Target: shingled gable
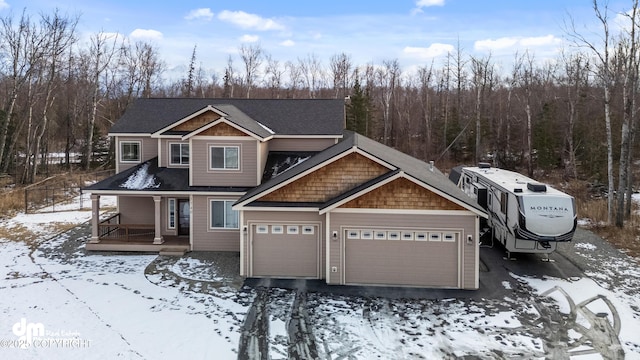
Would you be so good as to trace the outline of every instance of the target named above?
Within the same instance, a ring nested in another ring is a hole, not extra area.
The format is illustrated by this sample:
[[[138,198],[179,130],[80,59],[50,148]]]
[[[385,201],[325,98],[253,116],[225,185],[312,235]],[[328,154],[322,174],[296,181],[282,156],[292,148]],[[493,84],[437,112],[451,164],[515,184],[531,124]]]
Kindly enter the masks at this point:
[[[338,206],[372,189],[383,185],[399,177],[403,177],[453,202],[482,216],[486,216],[484,210],[476,204],[472,202],[468,196],[450,182],[440,171],[426,163],[361,135],[351,132],[345,132],[345,136],[341,142],[317,154],[299,165],[251,190],[236,202],[234,208],[238,209],[244,206],[250,206],[253,201],[259,202],[260,198],[273,190],[293,181],[332,161],[347,152],[354,150],[360,151],[366,154],[389,167],[389,173],[385,174],[363,184],[323,204],[318,204],[319,208],[325,212]]]
[[[177,132],[185,140],[199,134],[220,124],[224,123],[243,133],[253,137],[261,141],[267,140],[273,136],[274,132],[264,125],[251,118],[232,105],[226,105],[209,105],[191,115],[152,134],[152,137],[161,137],[168,134],[174,135],[176,129],[183,125],[195,120],[209,112],[219,115],[219,117],[211,120],[202,124],[190,131],[182,132]]]
[[[119,135],[152,134],[164,129],[170,128],[177,122],[184,119],[210,106],[220,110],[233,119],[234,123],[252,132],[258,133],[265,132],[273,132],[274,136],[323,137],[341,138],[344,125],[344,101],[333,99],[215,99],[187,98],[146,98],[135,100],[123,115],[110,130],[109,135]],[[244,116],[255,121],[250,125],[246,124]],[[235,114],[231,106],[238,110]]]

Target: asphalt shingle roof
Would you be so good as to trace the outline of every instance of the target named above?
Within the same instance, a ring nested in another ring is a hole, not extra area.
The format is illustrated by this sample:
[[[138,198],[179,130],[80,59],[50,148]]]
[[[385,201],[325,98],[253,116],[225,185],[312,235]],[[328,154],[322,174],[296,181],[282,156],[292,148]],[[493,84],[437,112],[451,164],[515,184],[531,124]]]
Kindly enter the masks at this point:
[[[282,174],[248,191],[237,203],[241,203],[271,188],[323,163],[355,146],[359,149],[393,166],[419,181],[438,190],[483,213],[483,209],[454,184],[441,172],[434,166],[373,140],[353,132],[346,131],[342,141],[333,146],[328,148]],[[376,180],[385,178],[384,174]],[[337,199],[333,199],[328,202],[333,203]]]
[[[258,134],[265,134],[269,132],[255,123],[258,122],[279,135],[341,135],[344,127],[345,109],[343,100],[329,99],[213,99],[191,98],[142,98],[136,100],[110,130],[110,134],[149,134],[160,130],[210,105],[223,111],[240,124],[245,124],[246,128]],[[255,121],[251,125],[245,116]]]

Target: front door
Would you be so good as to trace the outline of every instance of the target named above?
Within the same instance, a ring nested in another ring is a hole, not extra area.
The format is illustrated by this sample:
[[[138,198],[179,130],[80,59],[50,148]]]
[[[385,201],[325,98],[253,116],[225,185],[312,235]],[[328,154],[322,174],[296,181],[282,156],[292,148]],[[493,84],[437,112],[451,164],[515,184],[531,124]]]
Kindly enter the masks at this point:
[[[178,199],[178,235],[190,235],[190,203],[188,199]]]

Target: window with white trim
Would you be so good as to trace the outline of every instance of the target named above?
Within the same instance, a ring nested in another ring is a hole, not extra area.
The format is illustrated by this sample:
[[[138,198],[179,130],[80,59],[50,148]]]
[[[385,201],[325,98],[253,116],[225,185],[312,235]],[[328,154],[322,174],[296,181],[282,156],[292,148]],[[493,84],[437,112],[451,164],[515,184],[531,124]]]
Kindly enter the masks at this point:
[[[400,232],[398,231],[389,231],[388,234],[388,240],[399,240],[400,238]]]
[[[271,228],[271,233],[274,234],[283,234],[284,232],[284,227],[281,225],[272,225]]]
[[[306,235],[313,235],[315,231],[314,228],[314,226],[311,226],[307,225],[302,227],[302,233]]]
[[[120,141],[120,162],[141,162],[141,141]]]
[[[377,240],[385,240],[387,239],[387,235],[386,231],[375,231],[374,234],[374,238]]]
[[[299,234],[299,226],[295,225],[288,225],[287,228],[287,234]]]
[[[403,231],[402,234],[402,240],[412,241],[414,240],[414,236],[413,232],[409,231]]]
[[[210,200],[210,228],[215,229],[239,229],[239,218],[238,211],[232,209],[232,206],[235,201],[231,200]]]
[[[415,235],[415,240],[418,241],[427,241],[427,233],[425,232],[416,232]]]
[[[441,233],[437,232],[431,232],[433,233],[429,233],[429,241],[441,241]]]
[[[369,240],[373,239],[373,231],[369,230],[362,230],[361,233],[361,239],[365,240]]]
[[[170,165],[189,165],[189,143],[169,143],[170,151]]]
[[[443,241],[446,242],[455,242],[457,237],[456,235],[458,235],[455,233],[444,233],[443,236]]]
[[[266,225],[257,225],[256,228],[256,233],[261,234],[267,234],[268,232],[268,226]]]
[[[238,170],[240,161],[239,156],[240,151],[238,146],[210,146],[209,150],[210,160],[210,169],[215,170]]]
[[[171,229],[175,229],[176,225],[175,223],[176,215],[176,199],[172,198],[168,198],[168,212],[167,210],[168,217],[168,228]]]
[[[359,239],[360,237],[360,231],[358,230],[348,230],[347,233],[347,238],[350,239]]]

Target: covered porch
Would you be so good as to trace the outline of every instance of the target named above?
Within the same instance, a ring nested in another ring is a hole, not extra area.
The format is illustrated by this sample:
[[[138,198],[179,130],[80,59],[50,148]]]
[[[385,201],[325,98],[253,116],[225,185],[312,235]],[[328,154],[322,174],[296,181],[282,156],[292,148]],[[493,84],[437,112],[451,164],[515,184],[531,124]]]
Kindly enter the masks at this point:
[[[143,200],[147,205],[135,207],[134,213],[141,213],[146,215],[133,221],[130,214],[128,217],[120,213],[114,214],[104,219],[100,219],[100,195],[92,194],[92,231],[91,238],[86,245],[86,250],[93,251],[121,251],[144,252],[156,252],[174,255],[181,255],[191,250],[190,237],[181,235],[163,232],[162,211],[161,203],[164,199],[160,196],[153,196],[139,198],[138,202]]]

